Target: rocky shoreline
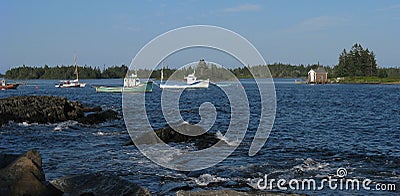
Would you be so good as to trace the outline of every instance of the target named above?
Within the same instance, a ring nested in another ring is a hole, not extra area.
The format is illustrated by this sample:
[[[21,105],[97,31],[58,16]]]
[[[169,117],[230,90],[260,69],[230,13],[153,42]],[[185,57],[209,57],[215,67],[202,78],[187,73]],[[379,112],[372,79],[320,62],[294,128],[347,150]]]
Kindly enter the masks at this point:
[[[114,174],[102,173],[90,173],[68,176],[63,177],[49,181],[46,178],[42,165],[42,158],[39,151],[32,149],[21,155],[9,154],[0,154],[0,195],[151,195],[152,193],[145,187],[141,187]],[[111,119],[120,119],[118,112],[111,110],[107,110],[103,111],[101,107],[86,107],[76,101],[71,101],[65,98],[50,96],[19,96],[0,99],[0,126],[5,125],[11,121],[20,123],[24,122],[31,123],[53,123],[71,120],[84,124],[95,124],[104,122]],[[159,139],[167,143],[173,143],[188,142],[192,143],[199,149],[207,148],[220,141],[215,135],[204,131],[201,127],[184,124],[173,128],[167,127],[154,131]],[[280,193],[258,192],[253,191],[247,192],[241,192],[233,190],[199,190],[193,187],[185,187],[179,186],[172,189],[172,193],[176,191],[176,195],[284,195],[288,195]],[[190,136],[181,134],[189,131],[192,132],[203,133],[196,136]],[[139,141],[148,142],[153,138],[148,138],[145,134]],[[131,145],[134,143],[131,141],[124,145]],[[162,192],[153,194],[167,194]]]
[[[142,188],[133,183],[122,179],[116,176],[98,173],[92,174],[87,174],[64,177],[50,181],[46,181],[45,174],[42,167],[42,159],[39,152],[35,150],[29,150],[29,151],[20,156],[16,155],[0,155],[0,195],[61,195],[65,194],[70,195],[112,195],[116,194],[127,195],[150,195],[149,189]]]
[[[16,96],[0,99],[0,126],[6,124],[11,121],[20,123],[24,122],[31,123],[39,123],[43,124],[48,123],[53,123],[71,120],[74,120],[84,124],[95,124],[104,122],[110,119],[116,119],[120,118],[117,112],[112,110],[107,110],[103,111],[101,107],[86,107],[76,101],[71,101],[63,97],[47,96]]]
[[[42,159],[38,150],[30,150],[21,155],[7,154],[0,154],[0,195],[47,195],[100,195],[153,195],[147,188],[138,186],[137,184],[130,182],[112,174],[95,173],[67,176],[52,180],[47,182],[42,166]],[[297,195],[293,194],[266,192],[260,192],[252,191],[244,192],[232,190],[177,190],[176,196],[187,196],[191,195],[196,196],[204,195],[202,196],[221,195],[225,196],[234,195],[240,195],[244,196],[259,195],[274,196]]]

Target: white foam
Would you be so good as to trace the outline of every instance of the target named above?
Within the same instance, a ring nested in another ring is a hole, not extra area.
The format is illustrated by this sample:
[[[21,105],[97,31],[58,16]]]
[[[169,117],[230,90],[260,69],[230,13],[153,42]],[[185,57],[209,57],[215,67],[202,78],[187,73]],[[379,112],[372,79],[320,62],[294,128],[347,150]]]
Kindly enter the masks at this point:
[[[105,133],[100,131],[97,132],[92,134],[97,136],[101,136],[105,135]]]
[[[23,126],[28,127],[29,126],[38,125],[38,123],[34,123],[22,122],[23,123],[18,123],[19,126]]]
[[[308,158],[302,162],[304,163],[293,167],[293,169],[297,169],[301,171],[303,171],[320,170],[325,168],[330,165],[328,164],[330,163],[320,163],[316,161],[311,158]]]
[[[237,140],[231,141],[226,137],[219,131],[217,131],[216,136],[216,137],[222,141],[223,141],[230,146],[237,146],[242,142]]]
[[[61,131],[65,129],[69,128],[69,126],[72,126],[77,124],[79,122],[73,121],[66,121],[64,122],[58,123],[56,127],[55,126],[54,131]]]
[[[91,134],[94,134],[92,135],[99,136],[104,136],[117,135],[120,133],[116,132],[105,132],[99,131]]]
[[[209,174],[203,174],[199,176],[200,177],[194,179],[195,183],[200,186],[206,186],[211,183],[220,182],[228,181],[229,179],[227,178],[223,178],[219,177]]]

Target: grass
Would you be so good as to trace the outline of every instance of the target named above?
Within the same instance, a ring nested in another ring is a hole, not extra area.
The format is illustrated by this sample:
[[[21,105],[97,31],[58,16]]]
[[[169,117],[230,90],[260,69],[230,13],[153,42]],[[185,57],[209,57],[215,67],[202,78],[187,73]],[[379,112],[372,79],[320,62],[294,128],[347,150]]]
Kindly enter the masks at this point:
[[[340,82],[343,83],[348,83],[365,84],[400,84],[400,78],[381,78],[372,76],[357,76],[355,77],[345,77],[345,79]]]

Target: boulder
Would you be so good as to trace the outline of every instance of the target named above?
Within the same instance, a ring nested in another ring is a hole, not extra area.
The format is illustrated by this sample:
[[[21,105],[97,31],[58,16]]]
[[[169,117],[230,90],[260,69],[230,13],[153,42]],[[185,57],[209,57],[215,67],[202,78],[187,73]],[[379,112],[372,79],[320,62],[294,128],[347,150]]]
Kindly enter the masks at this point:
[[[260,195],[267,196],[295,196],[298,194],[290,194],[274,192],[255,192],[251,191],[247,192],[241,192],[233,190],[202,190],[200,191],[179,191],[175,194],[178,196],[225,196],[256,196]]]
[[[182,124],[183,125],[176,126],[175,129],[169,126],[154,131],[158,138],[154,138],[152,134],[148,133],[144,134],[140,136],[135,140],[137,144],[149,144],[154,143],[161,142],[161,140],[166,143],[175,143],[188,142],[193,143],[199,150],[207,148],[215,144],[220,141],[214,134],[206,132],[203,128],[194,125]],[[195,133],[204,133],[199,135],[194,136],[183,134],[181,133],[190,133],[188,132]],[[129,145],[133,145],[133,141],[131,141],[127,143],[126,142],[125,146]]]
[[[118,112],[110,109],[108,110],[89,114],[85,117],[78,119],[78,122],[85,124],[96,124],[104,122],[108,120],[115,119],[119,119]]]
[[[101,112],[102,110],[103,109],[99,106],[97,106],[92,108],[90,107],[84,107],[83,110],[85,112]]]
[[[42,162],[41,157],[38,151],[35,150],[31,150],[16,158],[16,156],[12,155],[11,156],[5,155],[0,156],[1,158],[5,158],[1,162],[8,165],[0,169],[0,195],[60,195],[61,193],[46,184],[44,172],[42,168]],[[11,160],[13,156],[16,160]]]
[[[3,124],[7,123],[9,121],[19,122],[38,123],[52,123],[70,120],[75,120],[84,117],[84,113],[82,105],[78,102],[72,102],[67,99],[62,97],[46,96],[16,96],[12,97],[0,99],[0,116],[2,117],[0,123]]]
[[[103,122],[109,119],[114,119],[119,118],[117,111],[110,110],[102,111],[101,106],[91,108],[82,106],[82,104],[76,101],[71,101],[63,97],[47,96],[13,96],[15,97],[4,98],[0,99],[0,126],[12,121],[16,122],[41,123],[55,123],[69,120],[73,120],[88,124],[94,124]],[[91,113],[86,116],[84,114],[89,112]]]
[[[132,195],[151,195],[148,189],[142,188],[135,184],[125,180],[113,175],[96,173],[94,174],[74,175],[57,179],[50,182],[52,185],[64,193],[70,195]]]

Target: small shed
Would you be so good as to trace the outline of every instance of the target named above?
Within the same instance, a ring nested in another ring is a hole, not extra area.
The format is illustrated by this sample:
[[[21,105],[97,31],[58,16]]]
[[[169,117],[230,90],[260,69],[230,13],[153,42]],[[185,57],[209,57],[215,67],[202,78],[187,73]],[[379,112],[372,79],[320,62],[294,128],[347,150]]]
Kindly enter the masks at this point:
[[[311,69],[308,73],[308,82],[311,83],[320,84],[324,84],[328,82],[327,72],[323,67],[319,67],[315,70]]]

